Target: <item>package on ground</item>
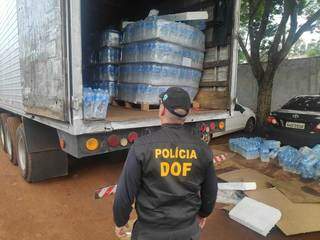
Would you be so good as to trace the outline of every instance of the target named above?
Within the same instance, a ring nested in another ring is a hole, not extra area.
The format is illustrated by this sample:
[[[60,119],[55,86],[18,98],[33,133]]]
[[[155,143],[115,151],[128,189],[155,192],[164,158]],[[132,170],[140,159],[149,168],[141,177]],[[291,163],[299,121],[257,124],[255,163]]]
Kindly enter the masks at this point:
[[[309,179],[320,179],[320,155],[317,154],[317,145],[315,148],[316,151],[307,147],[304,147],[299,150],[289,146],[285,146],[280,149],[278,155],[279,163],[283,168],[286,171],[299,174],[304,178]]]
[[[229,213],[229,217],[232,219],[249,228],[264,236],[266,236],[275,225],[281,218],[281,212],[277,209],[248,197],[244,197]]]
[[[262,161],[267,162],[269,162],[270,158],[270,154],[273,158],[275,153],[277,153],[279,148],[281,144],[279,141],[270,140],[266,140],[258,137],[254,138],[247,138],[241,137],[243,138],[239,138],[231,139],[229,141],[229,146],[230,150],[238,153],[247,159],[255,159],[259,157],[260,157]]]
[[[257,189],[261,189],[270,188],[270,183],[273,179],[253,169],[245,168],[242,169],[236,170],[224,173],[218,175],[218,178],[228,182],[255,182],[257,186]]]
[[[228,182],[224,183],[218,183],[218,189],[223,190],[239,190],[241,191],[254,190],[258,187],[257,186],[255,182]]]

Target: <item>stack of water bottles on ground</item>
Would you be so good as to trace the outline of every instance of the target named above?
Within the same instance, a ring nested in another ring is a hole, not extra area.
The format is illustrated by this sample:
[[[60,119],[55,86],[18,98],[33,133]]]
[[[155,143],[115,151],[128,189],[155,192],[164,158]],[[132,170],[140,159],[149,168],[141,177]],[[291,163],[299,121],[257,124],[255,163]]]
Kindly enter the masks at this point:
[[[120,67],[120,73],[118,89],[118,99],[129,102],[136,103],[158,104],[158,96],[168,88],[172,86],[178,86],[184,88],[190,95],[192,99],[197,95],[203,65],[205,44],[205,35],[198,29],[187,24],[159,19],[157,16],[149,17],[145,20],[136,22],[129,25],[124,29],[122,43],[122,64]]]
[[[94,52],[91,57],[89,70],[87,81],[85,82],[84,95],[84,113],[85,119],[105,119],[107,111],[108,105],[111,99],[117,95],[116,91],[117,89],[117,83],[119,75],[119,65],[121,53],[120,44],[120,32],[115,30],[107,29],[101,34],[100,39],[99,50]]]
[[[242,138],[235,138],[229,140],[229,147],[231,151],[238,153],[248,160],[252,159],[256,159],[260,157],[262,162],[268,162],[272,159],[278,159],[279,165],[286,171],[294,173],[299,174],[306,179],[311,179],[320,180],[320,143],[312,148],[307,147],[303,147],[298,150],[290,146],[282,146],[281,148],[281,143],[278,141],[270,140],[266,140],[260,137],[250,138],[240,137]]]

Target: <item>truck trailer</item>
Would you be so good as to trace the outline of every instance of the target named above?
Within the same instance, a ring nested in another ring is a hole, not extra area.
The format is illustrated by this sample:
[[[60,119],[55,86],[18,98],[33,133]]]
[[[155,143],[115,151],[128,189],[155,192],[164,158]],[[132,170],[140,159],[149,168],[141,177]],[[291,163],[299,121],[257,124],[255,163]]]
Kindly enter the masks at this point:
[[[68,155],[80,158],[102,154],[129,148],[137,138],[157,130],[160,126],[157,111],[144,111],[117,106],[109,106],[106,120],[85,120],[83,108],[84,68],[88,52],[86,48],[92,39],[92,35],[108,26],[120,26],[123,20],[136,21],[145,18],[151,9],[158,9],[161,14],[168,14],[209,9],[214,10],[213,4],[220,1],[192,0],[138,0],[134,1],[124,0],[52,0],[46,1],[30,0],[0,0],[0,109],[1,113],[0,130],[0,140],[12,163],[20,168],[23,178],[30,183],[68,174]],[[229,125],[237,121],[236,116],[237,111],[236,100],[238,46],[237,39],[238,38],[240,0],[229,0],[232,7],[232,16],[229,20],[232,25],[232,30],[225,43],[229,47],[228,74],[228,106],[222,109],[193,111],[187,119],[186,124],[190,131],[201,136],[204,141],[209,142],[211,138],[238,129]],[[213,21],[207,23],[211,28],[216,26]]]

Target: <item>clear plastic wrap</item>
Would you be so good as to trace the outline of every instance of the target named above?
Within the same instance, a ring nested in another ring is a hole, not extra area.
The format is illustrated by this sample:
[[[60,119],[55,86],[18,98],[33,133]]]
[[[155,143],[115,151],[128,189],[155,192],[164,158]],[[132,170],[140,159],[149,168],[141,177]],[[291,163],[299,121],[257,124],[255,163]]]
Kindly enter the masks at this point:
[[[239,153],[241,155],[248,160],[259,158],[260,154],[260,150],[263,139],[258,137],[254,138],[248,138],[242,137],[240,138],[230,139],[229,142],[229,147],[231,151]]]
[[[261,143],[260,150],[260,158],[262,162],[269,162],[270,160],[270,151],[268,146],[264,143],[262,145]]]
[[[149,41],[145,42],[133,43],[123,46],[122,53],[122,62],[125,63],[150,62],[157,63],[170,64],[187,67],[193,68],[197,69],[202,70],[204,57],[204,53],[199,51],[184,48],[175,44],[158,41]]]
[[[116,97],[117,95],[117,91],[118,83],[111,81],[106,81],[100,82],[100,81],[98,82],[94,82],[91,84],[93,89],[101,89],[107,92],[108,92],[109,97]]]
[[[283,146],[285,147],[281,147],[278,154],[278,158],[280,166],[282,166],[284,170],[290,172],[294,173],[298,173],[299,172],[298,169],[299,163],[303,157],[303,154],[301,153],[296,149],[290,146]]]
[[[102,32],[100,40],[100,47],[119,47],[120,45],[120,32],[116,30],[108,29],[106,29],[106,30]]]
[[[280,141],[270,140],[264,140],[263,142],[265,146],[269,149],[277,149],[281,147],[281,143]]]
[[[119,66],[111,64],[104,64],[99,66],[98,65],[99,76],[97,80],[100,81],[118,81],[119,73]]]
[[[106,48],[102,48],[99,52],[99,63],[102,64],[114,63],[118,63],[120,62],[121,50],[119,48],[105,47]]]
[[[320,162],[320,158],[314,150],[307,147],[301,147],[299,151],[303,156],[299,164],[299,171],[301,172],[301,176],[304,178],[309,179],[313,178],[316,179],[320,177],[320,175],[318,175],[318,170],[320,169],[317,169],[318,165]]]
[[[129,25],[126,27],[123,33],[123,43],[129,43],[154,39],[160,39],[164,41],[171,42],[182,46],[196,49],[204,52],[205,46],[205,37],[203,33],[198,29],[183,23],[175,22],[159,19],[148,19],[150,20],[139,21]]]
[[[123,83],[136,83],[152,85],[173,86],[187,86],[191,87],[198,88],[201,77],[201,71],[189,68],[180,67],[171,65],[167,65],[151,63],[146,63],[144,64],[126,64],[120,66],[120,74],[119,81]]]
[[[119,83],[118,88],[118,98],[121,100],[134,103],[140,103],[159,104],[159,95],[167,90],[167,89],[172,86],[156,86],[141,84]],[[192,101],[197,93],[198,89],[199,88],[186,87],[181,87],[189,93],[191,99]]]
[[[87,120],[100,120],[105,119],[107,113],[109,101],[109,96],[108,91],[107,91],[100,89],[84,88],[83,105],[84,114],[84,118]]]

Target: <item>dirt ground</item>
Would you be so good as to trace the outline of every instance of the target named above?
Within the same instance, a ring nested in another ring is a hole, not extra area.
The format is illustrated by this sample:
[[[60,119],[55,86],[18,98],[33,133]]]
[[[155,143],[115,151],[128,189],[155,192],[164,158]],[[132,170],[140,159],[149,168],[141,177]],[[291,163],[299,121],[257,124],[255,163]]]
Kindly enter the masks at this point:
[[[9,162],[5,153],[0,152],[0,240],[34,240],[39,239],[58,240],[112,240],[117,239],[114,235],[114,228],[112,216],[112,208],[113,198],[98,200],[94,200],[94,192],[98,187],[116,183],[125,159],[125,153],[121,152],[95,158],[89,158],[73,161],[69,176],[55,179],[35,184],[27,184],[20,176],[19,169]],[[262,239],[303,239],[307,240],[320,239],[320,234],[306,234],[287,238],[276,228],[265,238],[231,220],[223,210],[216,210],[210,217],[200,239],[205,240],[229,240],[241,239],[245,240]]]

